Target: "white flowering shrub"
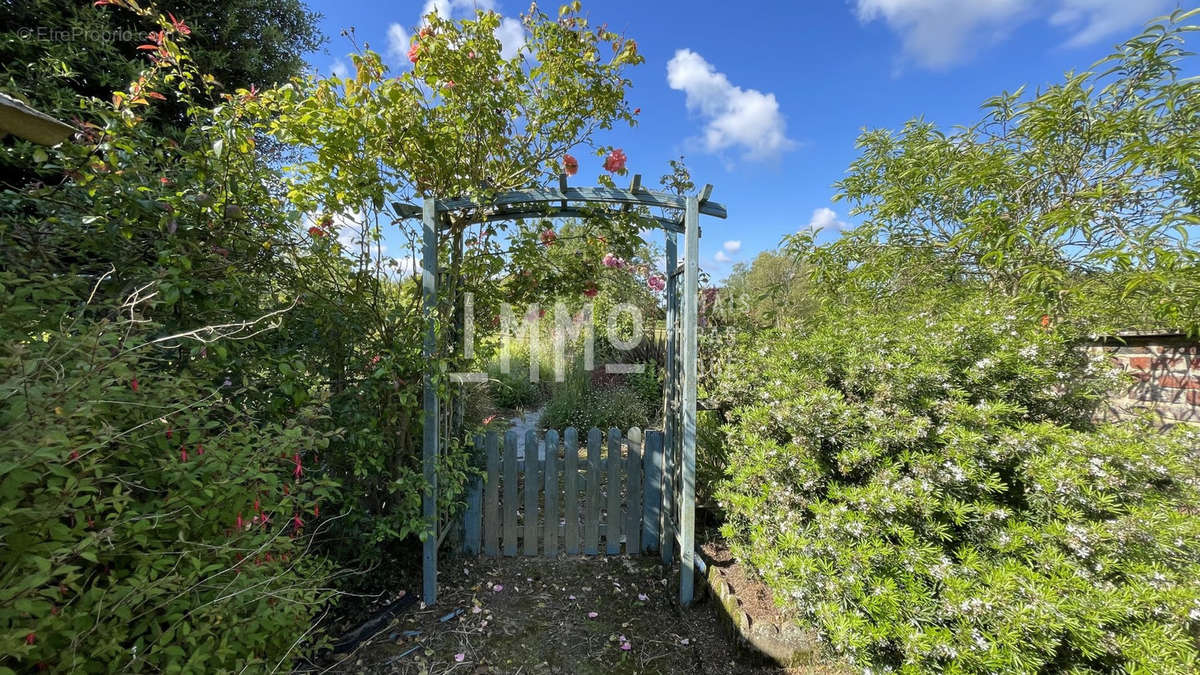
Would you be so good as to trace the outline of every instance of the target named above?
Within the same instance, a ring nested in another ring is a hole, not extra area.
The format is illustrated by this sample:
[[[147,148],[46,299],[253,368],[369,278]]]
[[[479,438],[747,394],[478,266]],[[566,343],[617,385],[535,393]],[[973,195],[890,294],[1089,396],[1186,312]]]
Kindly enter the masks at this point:
[[[976,298],[914,315],[839,311],[804,331],[744,338],[723,361],[737,366],[715,376],[714,395],[732,408],[725,434],[730,464],[718,495],[727,517],[723,530],[738,557],[757,571],[784,604],[818,628],[833,648],[865,669],[908,672],[1196,672],[1200,630],[1200,516],[1196,510],[1199,432],[1160,433],[1134,425],[1090,425],[1092,404],[1109,384],[1064,330],[1016,315],[995,302]]]

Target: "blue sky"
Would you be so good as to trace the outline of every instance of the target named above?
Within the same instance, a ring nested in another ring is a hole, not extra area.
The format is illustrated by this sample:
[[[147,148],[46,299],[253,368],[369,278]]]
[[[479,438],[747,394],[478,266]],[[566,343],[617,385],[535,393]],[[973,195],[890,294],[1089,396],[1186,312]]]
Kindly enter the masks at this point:
[[[701,266],[720,279],[734,263],[776,246],[783,235],[811,226],[821,227],[821,239],[836,237],[840,229],[854,225],[845,203],[833,204],[834,185],[855,157],[854,141],[863,128],[894,128],[919,115],[945,128],[977,121],[982,100],[1026,83],[1032,88],[1058,82],[1067,70],[1083,70],[1111,51],[1111,46],[1138,31],[1145,21],[1176,8],[1176,0],[845,0],[756,2],[649,0],[592,0],[583,4],[589,18],[637,40],[646,63],[632,70],[633,86],[627,96],[642,112],[637,128],[616,130],[597,140],[626,149],[630,168],[655,185],[671,159],[684,154],[697,184],[713,183],[713,199],[728,206],[729,220],[704,219]],[[310,65],[324,75],[346,66],[351,45],[339,33],[353,26],[358,40],[387,55],[390,41],[404,46],[387,57],[395,67],[404,67],[408,36],[419,23],[422,11],[436,4],[442,13],[460,17],[477,6],[512,18],[529,6],[516,0],[309,0],[330,40],[325,52],[309,56]],[[600,173],[598,158],[581,155],[580,179]],[[500,37],[509,45],[520,39],[518,29]],[[543,9],[552,15],[559,3],[542,3]]]

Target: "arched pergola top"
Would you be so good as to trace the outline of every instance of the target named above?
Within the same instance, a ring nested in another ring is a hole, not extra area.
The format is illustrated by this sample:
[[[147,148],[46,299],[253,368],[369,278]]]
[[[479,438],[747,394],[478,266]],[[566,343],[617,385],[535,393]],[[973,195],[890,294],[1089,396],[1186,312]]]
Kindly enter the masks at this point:
[[[583,210],[587,204],[617,204],[629,208],[636,206],[673,209],[681,212],[680,217],[650,216],[664,229],[679,233],[685,232],[682,213],[686,210],[689,197],[641,188],[641,174],[635,176],[629,189],[602,186],[588,187],[567,187],[565,175],[561,176],[558,189],[542,188],[508,191],[497,194],[486,203],[481,204],[470,198],[434,199],[435,212],[439,214],[457,211],[476,211],[470,219],[473,222],[489,222],[527,218],[541,218],[586,217],[594,215]],[[708,201],[713,187],[707,184],[698,196],[699,213],[723,219],[727,217],[726,208],[720,203]],[[422,207],[397,202],[394,207],[401,217],[415,217],[422,214]]]

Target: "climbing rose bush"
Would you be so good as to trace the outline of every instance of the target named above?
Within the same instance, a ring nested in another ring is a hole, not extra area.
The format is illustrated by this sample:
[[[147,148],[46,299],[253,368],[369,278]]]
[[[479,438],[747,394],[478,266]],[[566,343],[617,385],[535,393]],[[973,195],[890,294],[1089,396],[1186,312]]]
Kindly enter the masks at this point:
[[[733,408],[724,434],[731,464],[717,495],[728,516],[723,529],[737,556],[755,570],[799,619],[816,626],[833,649],[865,668],[910,672],[1195,672],[1200,632],[1200,519],[1196,512],[1199,433],[1193,429],[1160,434],[1136,425],[1089,425],[1090,402],[1106,387],[1101,368],[1076,349],[1069,332],[1014,312],[1009,304],[974,296],[962,301],[913,303],[922,310],[881,314],[853,309],[834,310],[816,325],[758,340],[742,339],[724,355],[714,385],[716,398]]]

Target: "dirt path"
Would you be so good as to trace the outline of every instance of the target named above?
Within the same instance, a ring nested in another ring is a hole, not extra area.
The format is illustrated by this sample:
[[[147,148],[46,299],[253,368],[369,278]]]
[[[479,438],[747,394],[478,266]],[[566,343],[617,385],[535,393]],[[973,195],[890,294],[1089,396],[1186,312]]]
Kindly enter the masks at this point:
[[[704,602],[683,611],[676,604],[676,592],[664,571],[652,558],[609,558],[553,560],[539,558],[473,559],[443,568],[439,606],[411,611],[391,628],[330,668],[329,672],[350,673],[504,674],[531,673],[673,673],[692,675],[735,673],[834,673],[821,667],[786,670],[754,662],[733,644],[721,627],[715,603]]]

